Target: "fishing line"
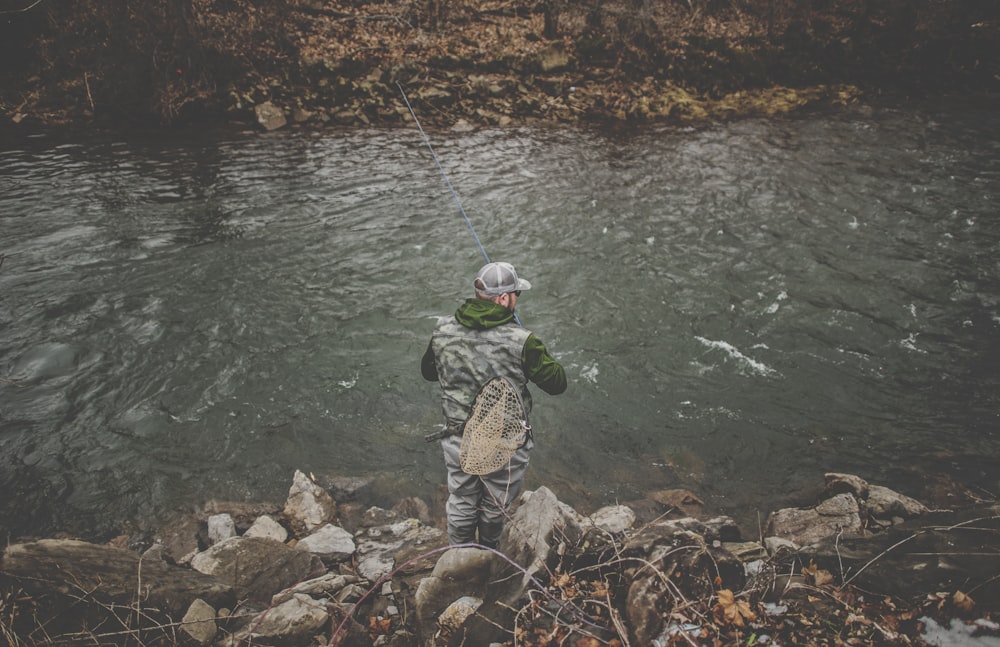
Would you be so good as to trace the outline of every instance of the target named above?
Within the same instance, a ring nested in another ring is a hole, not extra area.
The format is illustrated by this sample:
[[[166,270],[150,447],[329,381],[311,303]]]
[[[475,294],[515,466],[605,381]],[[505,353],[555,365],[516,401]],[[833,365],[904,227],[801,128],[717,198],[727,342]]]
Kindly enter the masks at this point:
[[[454,189],[435,152],[428,137],[424,131],[400,83],[396,82],[405,103],[418,128],[419,131],[435,162],[463,217],[476,243],[486,262],[490,263],[489,258],[461,202],[457,193]]]
[[[455,201],[483,257],[487,264],[491,262],[461,202],[457,193],[454,189],[451,182],[430,142],[429,138],[423,129],[401,85],[397,80],[396,84],[409,111],[425,143],[433,158],[436,165]],[[513,315],[515,320],[519,326],[522,325],[516,311]]]

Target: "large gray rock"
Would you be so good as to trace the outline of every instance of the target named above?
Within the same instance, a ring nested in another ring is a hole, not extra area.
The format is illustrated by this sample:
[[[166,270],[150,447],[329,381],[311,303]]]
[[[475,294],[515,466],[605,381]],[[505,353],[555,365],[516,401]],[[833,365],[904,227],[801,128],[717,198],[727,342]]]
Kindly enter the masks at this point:
[[[304,536],[327,523],[331,522],[335,519],[337,511],[336,503],[325,489],[313,481],[301,471],[296,470],[293,477],[293,481],[285,504],[283,513],[296,536]]]
[[[632,527],[636,520],[636,514],[632,509],[624,505],[613,505],[601,508],[588,517],[587,521],[603,531],[613,534],[620,534]]]
[[[227,513],[223,513],[210,516],[207,521],[207,528],[209,543],[214,545],[237,535],[235,523],[231,515]]]
[[[563,503],[547,488],[542,487],[535,491],[524,493],[517,503],[501,537],[498,551],[470,548],[452,549],[442,555],[429,578],[424,578],[419,584],[415,601],[418,625],[425,640],[434,633],[437,618],[454,602],[464,597],[482,600],[475,613],[468,616],[461,627],[448,627],[468,645],[486,645],[510,638],[504,628],[511,627],[514,611],[536,581],[547,579],[546,574],[563,547],[575,545],[583,534],[580,516],[570,507]]]
[[[826,500],[813,508],[788,508],[771,513],[766,524],[766,532],[768,536],[776,536],[793,542],[800,546],[813,544],[825,538],[842,534],[855,535],[863,534],[863,530],[860,505],[852,493],[843,493]]]
[[[214,546],[192,558],[191,569],[212,576],[231,586],[239,596],[255,603],[266,603],[276,593],[294,584],[325,573],[326,569],[320,558],[306,551],[296,549],[271,539],[254,537],[235,537]]]
[[[505,628],[513,627],[514,612],[525,600],[529,589],[536,586],[535,582],[547,580],[547,574],[553,570],[562,551],[577,544],[583,534],[580,515],[569,506],[559,501],[552,491],[541,486],[537,490],[523,494],[505,527],[498,550],[509,559],[494,561],[490,577],[491,584],[482,595],[483,604],[463,625],[462,632],[467,644],[484,645],[507,640],[511,637]]]
[[[506,524],[499,546],[500,551],[526,570],[522,578],[524,582],[543,568],[560,544],[572,544],[583,535],[580,515],[569,506],[559,501],[552,491],[543,486],[534,491],[524,493],[510,521]]]
[[[287,124],[287,119],[283,110],[276,106],[272,102],[268,101],[254,107],[255,115],[259,124],[268,131],[279,129]]]
[[[272,599],[272,604],[277,604],[283,601],[289,596],[295,594],[303,594],[315,598],[336,598],[341,591],[350,586],[358,583],[360,579],[354,576],[332,573],[327,573],[317,578],[310,579],[295,585],[291,588],[275,595]]]
[[[458,599],[446,608],[438,620],[439,625],[452,631],[458,630],[461,626],[482,604],[482,600],[471,596],[467,596]]]
[[[14,580],[27,591],[37,595],[54,594],[76,599],[82,597],[120,605],[132,605],[136,599],[144,599],[144,607],[162,610],[174,618],[182,617],[194,600],[201,598],[216,607],[235,603],[234,589],[224,580],[159,560],[143,560],[137,552],[79,541],[46,539],[34,542],[7,546],[0,567],[4,580]]]
[[[889,520],[894,518],[909,519],[926,514],[930,511],[925,505],[914,499],[883,486],[870,485],[865,505],[868,512],[875,519]]]
[[[455,601],[462,598],[474,598],[480,600],[489,583],[496,561],[501,558],[492,552],[476,548],[454,548],[443,553],[434,568],[430,576],[422,579],[418,586],[414,597],[417,625],[422,636],[433,636],[437,617],[441,614]]]
[[[288,537],[288,531],[282,526],[272,517],[268,515],[260,515],[242,536],[247,537],[263,537],[272,539],[281,542],[285,542]]]
[[[180,632],[195,642],[200,645],[208,645],[213,641],[217,633],[216,612],[212,606],[200,599],[196,599],[191,605],[182,620]]]
[[[862,500],[868,497],[869,484],[867,481],[855,475],[840,473],[825,473],[825,479],[826,483],[823,498],[829,498],[837,494],[848,493],[853,494],[857,499]]]
[[[326,564],[331,565],[351,558],[356,550],[356,546],[351,534],[342,528],[334,525],[325,525],[299,541],[294,548],[307,551],[319,557]]]
[[[823,498],[830,498],[836,494],[849,493],[863,504],[863,515],[879,521],[904,520],[927,514],[930,510],[921,502],[883,486],[870,484],[862,478],[850,474],[828,473],[825,475],[826,483]]]
[[[259,614],[241,631],[234,636],[234,644],[295,645],[307,645],[313,643],[313,638],[329,621],[331,616],[326,603],[318,601],[304,594],[295,594],[284,601]]]

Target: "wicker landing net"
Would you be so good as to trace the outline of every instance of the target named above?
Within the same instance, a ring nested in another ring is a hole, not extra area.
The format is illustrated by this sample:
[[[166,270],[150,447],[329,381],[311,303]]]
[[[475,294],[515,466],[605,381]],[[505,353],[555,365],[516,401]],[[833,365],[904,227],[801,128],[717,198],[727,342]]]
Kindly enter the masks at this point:
[[[460,465],[467,474],[482,475],[494,472],[506,466],[516,451],[525,441],[529,430],[520,393],[512,381],[504,377],[495,377],[484,385],[472,403],[469,416],[465,425],[460,448]]]

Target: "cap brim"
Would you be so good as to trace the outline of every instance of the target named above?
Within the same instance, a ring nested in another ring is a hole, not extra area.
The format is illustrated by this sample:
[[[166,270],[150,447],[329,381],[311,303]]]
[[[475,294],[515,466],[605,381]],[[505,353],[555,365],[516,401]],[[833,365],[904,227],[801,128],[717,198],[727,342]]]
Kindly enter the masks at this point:
[[[517,290],[527,290],[531,289],[531,283],[524,279],[519,278],[517,285]]]

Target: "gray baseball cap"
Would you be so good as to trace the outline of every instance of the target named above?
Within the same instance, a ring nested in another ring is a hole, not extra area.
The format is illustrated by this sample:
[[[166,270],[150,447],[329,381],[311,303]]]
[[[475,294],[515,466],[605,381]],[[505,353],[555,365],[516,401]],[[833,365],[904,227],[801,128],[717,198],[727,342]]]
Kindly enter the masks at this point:
[[[492,262],[483,266],[479,271],[474,282],[475,289],[489,296],[499,296],[506,293],[530,289],[531,285],[529,281],[519,278],[515,269],[510,263],[502,262]]]

